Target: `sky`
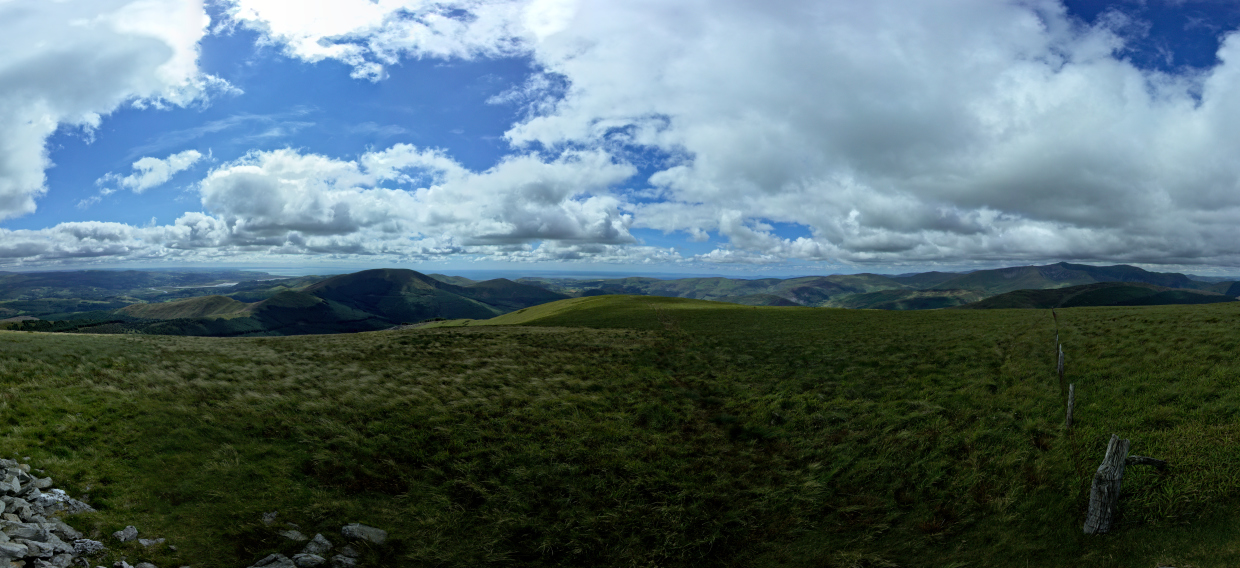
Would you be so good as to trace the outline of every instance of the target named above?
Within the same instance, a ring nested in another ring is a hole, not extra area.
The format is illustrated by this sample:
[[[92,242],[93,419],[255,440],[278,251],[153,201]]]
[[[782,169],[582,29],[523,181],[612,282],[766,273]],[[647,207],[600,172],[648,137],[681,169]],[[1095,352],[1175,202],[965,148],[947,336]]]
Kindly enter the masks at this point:
[[[439,272],[514,270],[535,273],[780,275],[972,269],[1069,261],[1213,274],[1240,274],[1240,18],[1240,4],[1215,0],[837,0],[298,0],[0,0],[0,270],[138,267],[265,267],[319,273],[385,266]]]

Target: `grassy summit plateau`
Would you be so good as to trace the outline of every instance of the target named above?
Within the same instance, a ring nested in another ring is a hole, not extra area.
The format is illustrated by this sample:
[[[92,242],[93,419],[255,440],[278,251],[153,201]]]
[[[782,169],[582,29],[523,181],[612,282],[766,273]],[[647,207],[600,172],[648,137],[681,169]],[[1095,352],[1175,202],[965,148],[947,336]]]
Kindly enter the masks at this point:
[[[897,312],[743,306],[663,297],[597,296],[532,306],[489,320],[464,320],[411,329],[342,335],[234,338],[0,332],[0,454],[25,456],[74,495],[86,494],[100,512],[67,520],[83,532],[108,534],[130,523],[177,546],[177,551],[114,543],[104,566],[123,555],[164,566],[239,567],[277,551],[288,554],[301,548],[259,521],[272,509],[310,535],[356,521],[389,530],[390,546],[365,552],[368,566],[1099,566],[1232,566],[1240,564],[1240,304],[1060,309],[1058,326],[1077,396],[1076,430],[1063,430],[1063,401],[1053,369],[1055,324],[1047,310],[948,310]],[[1167,473],[1133,466],[1125,478],[1122,517],[1113,534],[1088,538],[1080,534],[1090,481],[1111,432],[1133,440],[1133,453],[1169,460]]]

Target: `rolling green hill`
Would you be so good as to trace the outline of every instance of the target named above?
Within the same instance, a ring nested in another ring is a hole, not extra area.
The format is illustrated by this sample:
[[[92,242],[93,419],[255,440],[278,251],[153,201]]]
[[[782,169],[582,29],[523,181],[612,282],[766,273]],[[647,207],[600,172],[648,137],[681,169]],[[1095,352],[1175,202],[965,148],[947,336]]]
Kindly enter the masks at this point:
[[[1046,290],[1017,290],[958,307],[965,309],[1051,308],[1093,306],[1118,306],[1217,303],[1235,301],[1233,297],[1206,291],[1177,289],[1136,282],[1106,282]]]
[[[920,289],[925,289],[961,276],[960,273],[937,272],[933,271],[931,272],[890,276],[892,280],[910,287]]]
[[[8,300],[15,299],[70,298],[96,300],[124,295],[138,295],[147,296],[164,293],[168,289],[212,286],[224,282],[237,282],[271,276],[265,273],[233,270],[187,271],[88,270],[77,271],[21,272],[0,272],[0,299]]]
[[[1062,262],[1045,266],[1028,266],[960,273],[932,272],[891,276],[869,274],[814,276],[783,279],[688,278],[669,280],[638,278],[591,280],[544,278],[524,278],[521,282],[576,296],[620,294],[678,297],[770,306],[788,305],[906,310],[950,307],[1017,290],[1053,289],[1102,282],[1122,282],[1143,283],[1178,289],[1195,289],[1224,293],[1231,289],[1234,283],[1193,281],[1183,274],[1150,272],[1136,267],[1121,265],[1100,267]],[[1240,287],[1236,287],[1231,295],[1240,295]],[[1196,298],[1186,295],[1180,300]]]
[[[1150,272],[1136,267],[1122,265],[1099,267],[1062,262],[1045,266],[1028,266],[978,271],[946,280],[934,285],[933,289],[967,289],[980,291],[989,296],[1020,290],[1036,290],[1060,288],[1102,282],[1120,282],[1143,283],[1172,288],[1185,288],[1192,289],[1209,287],[1209,283],[1193,281],[1183,274]]]
[[[32,316],[44,319],[61,319],[76,313],[115,310],[134,303],[134,299],[121,300],[117,299],[95,300],[76,298],[40,298],[38,299],[25,299],[0,301],[0,309],[5,316],[20,315]]]
[[[289,292],[280,293],[251,307],[249,319],[254,320],[266,335],[292,335],[370,331],[387,328],[392,325],[391,319],[380,314],[369,312],[307,292]],[[249,322],[237,322],[237,325],[247,325]]]
[[[568,298],[567,295],[550,291],[540,287],[519,283],[506,279],[501,278],[476,283],[463,287],[457,293],[503,311],[508,311]]]
[[[88,333],[139,333],[175,335],[252,336],[344,333],[381,330],[401,324],[437,318],[488,318],[514,310],[566,298],[561,294],[503,279],[480,282],[464,287],[446,283],[410,270],[381,269],[318,279],[298,290],[269,287],[261,289],[273,293],[262,300],[248,305],[226,296],[207,296],[167,302],[130,305],[111,313],[91,312],[75,322],[14,324],[19,329]]]
[[[713,301],[755,306],[796,306],[801,305],[794,301],[784,297],[772,294],[751,294],[740,296],[724,296],[716,298]]]
[[[750,305],[785,305],[824,306],[835,296],[890,289],[907,289],[906,285],[885,276],[872,274],[851,275],[812,276],[787,279],[766,278],[762,279],[743,279],[716,277],[661,280],[650,278],[631,278],[600,280],[529,278],[518,281],[570,295],[589,296],[620,294],[677,297],[739,303]]]
[[[875,292],[837,296],[827,303],[827,306],[856,309],[908,310],[937,309],[958,306],[978,301],[984,297],[982,293],[970,290],[885,290]]]
[[[478,282],[462,276],[454,276],[435,273],[427,276],[446,283],[464,287],[466,286],[470,286]]]
[[[228,297],[213,295],[159,303],[132,304],[118,310],[117,313],[144,319],[171,319],[217,317],[241,314],[246,311],[249,305]]]
[[[466,288],[445,283],[409,269],[377,269],[332,277],[306,288],[304,292],[319,298],[332,301],[359,311],[377,315],[393,322],[414,322],[436,317],[461,318],[485,318],[500,314],[503,310],[470,298]]]

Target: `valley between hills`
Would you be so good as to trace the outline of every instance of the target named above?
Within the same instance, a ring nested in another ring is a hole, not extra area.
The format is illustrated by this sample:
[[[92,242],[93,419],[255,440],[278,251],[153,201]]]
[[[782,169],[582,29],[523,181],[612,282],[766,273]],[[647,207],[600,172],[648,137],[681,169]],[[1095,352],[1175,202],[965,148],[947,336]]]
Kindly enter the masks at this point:
[[[57,288],[46,275],[7,274],[2,305],[15,320],[0,335],[0,455],[23,457],[96,510],[63,519],[109,546],[96,563],[143,560],[159,566],[245,567],[273,552],[293,556],[301,547],[261,520],[271,510],[309,535],[357,522],[387,530],[387,544],[360,550],[358,566],[781,566],[785,567],[938,566],[1228,566],[1240,564],[1240,331],[1232,281],[1212,282],[1136,269],[1059,264],[960,275],[842,276],[757,282],[724,279],[506,280],[480,282],[401,269],[286,280],[256,273],[81,273]],[[1092,480],[1112,432],[1132,441],[1134,453],[1167,461],[1167,469],[1128,468],[1115,529],[1101,537],[1081,534]],[[1065,394],[1056,374],[1056,338],[1066,350],[1065,380],[1075,386],[1075,423],[1065,428]],[[109,541],[106,536],[131,524],[175,547]]]

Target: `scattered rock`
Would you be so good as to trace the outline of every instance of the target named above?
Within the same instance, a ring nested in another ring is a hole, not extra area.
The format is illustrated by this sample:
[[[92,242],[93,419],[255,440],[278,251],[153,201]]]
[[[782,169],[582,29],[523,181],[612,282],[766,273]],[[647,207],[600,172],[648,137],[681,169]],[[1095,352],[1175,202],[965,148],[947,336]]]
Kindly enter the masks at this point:
[[[273,512],[264,513],[262,516],[262,521],[264,524],[269,526],[275,522],[278,512],[279,511],[271,511]]]
[[[121,542],[126,542],[134,540],[138,534],[138,530],[133,526],[131,525],[122,530],[114,532],[112,536]]]
[[[294,556],[293,561],[298,568],[315,568],[327,565],[327,560],[321,556],[313,554],[302,553]]]
[[[346,538],[369,541],[375,544],[382,544],[385,542],[387,535],[386,531],[380,529],[357,523],[353,523],[343,527],[341,532]]]
[[[290,559],[279,553],[269,555],[253,565],[249,568],[297,568],[296,564]]]
[[[164,543],[166,539],[162,538],[158,538],[156,539],[138,539],[139,544],[140,544],[144,547],[149,547]]]
[[[134,568],[158,568],[157,566],[151,563],[147,562],[143,562],[134,566]]]
[[[294,529],[289,529],[291,530],[281,531],[279,534],[291,540],[298,541],[305,541],[310,539],[302,533]]]
[[[318,555],[320,556],[332,549],[333,544],[320,534],[316,534],[314,538],[305,547],[302,552],[306,554]]]
[[[337,555],[332,557],[332,568],[352,568],[357,565],[357,561],[353,558],[341,555]]]
[[[75,554],[82,556],[88,556],[96,554],[106,549],[102,542],[86,539],[78,539],[73,541],[73,546]]]
[[[336,549],[337,553],[329,561],[325,557],[333,548],[333,544],[321,534],[317,534],[306,544],[301,553],[294,555],[291,559],[279,554],[269,555],[253,565],[249,568],[336,568],[356,568],[360,554],[355,546],[347,544]],[[379,546],[387,540],[387,531],[358,523],[353,523],[343,526],[340,533],[345,537],[357,541],[365,541]],[[302,534],[295,530],[287,530],[279,533],[287,538],[298,540],[307,540]],[[263,523],[274,522],[275,512],[263,515]],[[286,522],[285,526],[296,526]]]

